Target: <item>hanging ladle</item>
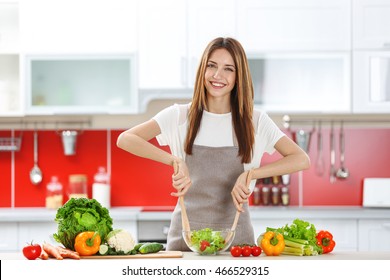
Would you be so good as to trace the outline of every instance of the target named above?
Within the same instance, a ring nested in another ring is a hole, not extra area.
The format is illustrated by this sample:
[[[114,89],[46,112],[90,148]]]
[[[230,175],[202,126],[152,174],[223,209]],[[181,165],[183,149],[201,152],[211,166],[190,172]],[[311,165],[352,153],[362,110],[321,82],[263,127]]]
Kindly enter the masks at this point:
[[[42,172],[38,165],[38,134],[36,130],[34,130],[34,167],[31,169],[30,174],[30,179],[32,183],[32,184],[37,185],[41,183],[42,179]]]
[[[337,169],[336,177],[340,179],[347,179],[349,176],[349,171],[345,166],[345,137],[344,133],[343,122],[341,122],[340,133],[340,166],[338,170]]]

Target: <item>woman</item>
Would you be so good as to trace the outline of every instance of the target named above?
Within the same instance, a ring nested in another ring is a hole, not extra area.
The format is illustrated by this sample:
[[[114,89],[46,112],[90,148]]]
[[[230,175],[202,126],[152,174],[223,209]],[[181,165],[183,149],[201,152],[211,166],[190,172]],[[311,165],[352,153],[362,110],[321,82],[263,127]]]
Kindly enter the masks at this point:
[[[120,134],[117,141],[117,146],[133,154],[173,166],[175,160],[178,164],[178,172],[172,175],[172,186],[176,190],[170,194],[177,197],[185,196],[185,205],[191,229],[214,228],[231,228],[236,210],[241,212],[233,244],[253,244],[255,240],[249,214],[247,202],[255,183],[256,179],[286,174],[309,168],[310,162],[306,153],[280,130],[265,113],[253,109],[254,93],[246,55],[240,43],[232,38],[215,38],[205,49],[197,72],[193,98],[191,104],[173,105],[163,110],[151,119]],[[167,241],[167,250],[189,250],[182,237],[181,210],[178,202],[173,213]],[[261,158],[264,152],[272,154],[275,149],[281,154],[282,158],[265,166],[260,166]],[[147,142],[156,136],[160,145],[169,145],[171,154]],[[247,170],[252,170],[252,180],[249,190],[246,184]]]

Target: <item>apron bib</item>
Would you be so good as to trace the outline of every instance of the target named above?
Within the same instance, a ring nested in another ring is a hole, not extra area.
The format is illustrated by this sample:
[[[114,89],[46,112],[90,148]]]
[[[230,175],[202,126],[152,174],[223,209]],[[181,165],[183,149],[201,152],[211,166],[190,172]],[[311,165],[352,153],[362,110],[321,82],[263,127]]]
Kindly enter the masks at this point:
[[[186,161],[190,174],[192,185],[184,197],[184,201],[190,225],[191,230],[199,230],[205,228],[217,229],[220,228],[231,228],[236,213],[236,209],[232,200],[231,191],[239,175],[245,171],[240,157],[238,157],[238,146],[226,147],[210,147],[193,145],[193,155],[186,155]],[[182,236],[182,232],[181,209],[179,203],[177,203],[172,215],[170,228],[167,239],[167,250],[171,250],[190,251]],[[235,236],[232,244],[255,244],[254,234],[247,202],[244,206],[245,212],[240,214]]]

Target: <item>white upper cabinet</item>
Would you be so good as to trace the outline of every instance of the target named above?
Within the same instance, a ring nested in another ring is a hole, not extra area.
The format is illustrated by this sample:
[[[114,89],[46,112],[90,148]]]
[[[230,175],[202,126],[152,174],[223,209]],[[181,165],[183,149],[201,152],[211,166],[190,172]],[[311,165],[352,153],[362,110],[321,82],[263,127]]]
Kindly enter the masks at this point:
[[[238,2],[237,35],[245,47],[248,52],[287,50],[346,50],[350,49],[351,34],[350,30],[351,14],[350,0],[319,0],[315,1],[309,0],[242,0]]]
[[[55,1],[47,0],[20,0],[20,20],[23,51],[30,53],[111,53],[123,52],[127,53],[136,51],[137,39],[137,0],[86,0],[82,1],[74,0],[59,0]]]
[[[0,0],[0,53],[17,53],[19,44],[19,17],[18,4],[17,2],[7,1]]]
[[[139,4],[139,82],[140,88],[181,88],[185,87],[187,80],[187,50],[186,1],[180,0],[167,0],[163,1],[155,0],[142,0]]]
[[[353,89],[354,93],[353,97],[353,113],[390,113],[390,51],[356,51],[353,55],[353,63],[354,67],[353,80]]]
[[[374,49],[383,48],[390,49],[390,0],[353,0],[353,49]]]
[[[198,66],[204,50],[210,41],[218,37],[236,37],[236,0],[203,0],[191,1],[188,1],[188,50],[189,48],[188,58],[189,68],[188,75],[189,87],[193,87]]]
[[[172,0],[163,1],[155,0],[140,1],[139,12],[140,29],[139,34],[140,89],[188,89],[193,87],[197,68],[203,51],[212,39],[222,36],[234,36],[236,31],[235,0],[216,0],[208,1],[204,0],[194,1]]]

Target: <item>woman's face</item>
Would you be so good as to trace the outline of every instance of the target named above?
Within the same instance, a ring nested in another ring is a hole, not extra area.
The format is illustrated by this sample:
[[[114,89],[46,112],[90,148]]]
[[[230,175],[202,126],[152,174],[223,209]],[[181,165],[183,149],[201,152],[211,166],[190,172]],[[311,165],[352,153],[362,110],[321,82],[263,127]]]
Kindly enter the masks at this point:
[[[216,98],[229,96],[231,92],[235,85],[236,79],[236,69],[233,58],[227,50],[223,48],[216,50],[212,52],[207,63],[205,74],[205,85],[208,95]]]

